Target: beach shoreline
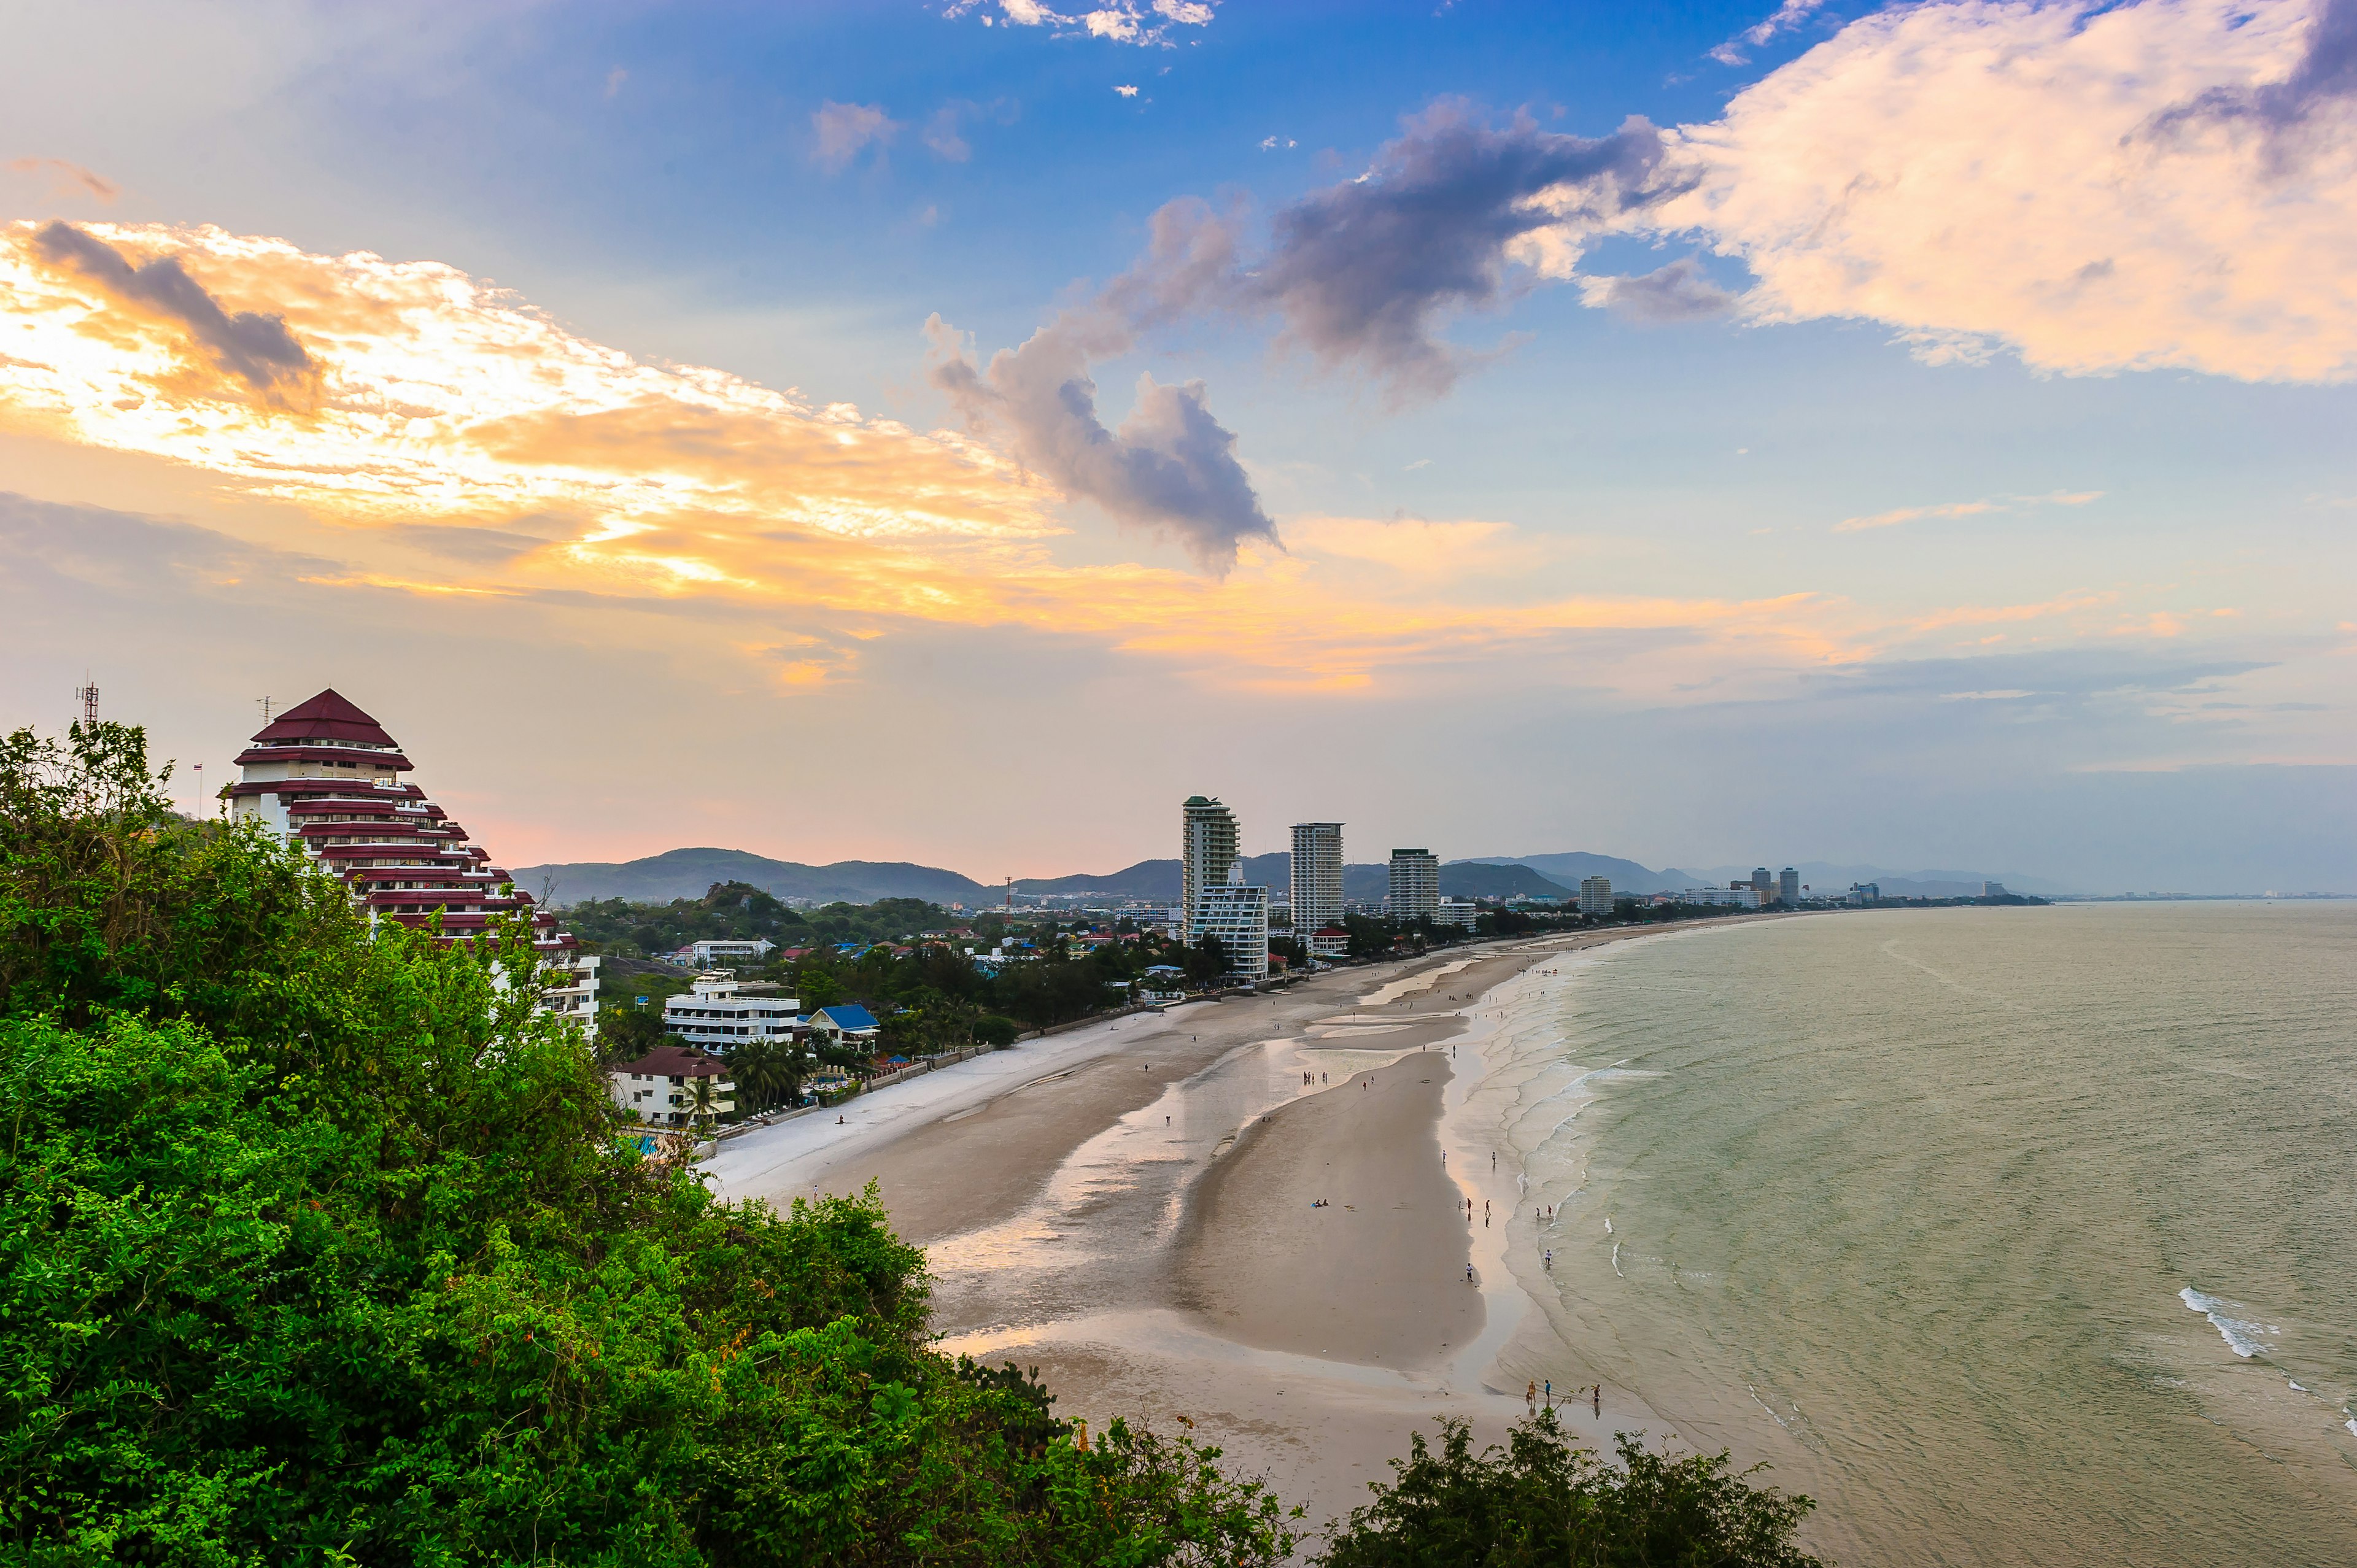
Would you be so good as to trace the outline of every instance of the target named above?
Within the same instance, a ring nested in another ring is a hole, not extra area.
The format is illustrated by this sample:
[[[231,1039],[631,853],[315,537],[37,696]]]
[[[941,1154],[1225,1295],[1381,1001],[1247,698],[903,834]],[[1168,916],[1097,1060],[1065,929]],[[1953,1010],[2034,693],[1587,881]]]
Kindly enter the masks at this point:
[[[1264,1476],[1317,1527],[1349,1510],[1437,1415],[1468,1421],[1480,1442],[1499,1441],[1524,1410],[1523,1384],[1553,1378],[1560,1402],[1589,1363],[1534,1303],[1523,1271],[1537,1272],[1537,1243],[1497,1128],[1482,1122],[1489,1043],[1544,1012],[1550,961],[1609,944],[1774,918],[1750,917],[1499,941],[1320,976],[1272,995],[1195,1003],[996,1052],[845,1105],[841,1123],[808,1117],[729,1141],[708,1165],[719,1197],[779,1201],[876,1185],[899,1232],[928,1250],[943,1350],[1039,1367],[1065,1417],[1144,1421],[1168,1432],[1183,1417],[1243,1472]],[[1606,1447],[1620,1428],[1671,1435],[1660,1417],[1607,1381],[1600,1422],[1586,1401],[1562,1413],[1582,1441]]]

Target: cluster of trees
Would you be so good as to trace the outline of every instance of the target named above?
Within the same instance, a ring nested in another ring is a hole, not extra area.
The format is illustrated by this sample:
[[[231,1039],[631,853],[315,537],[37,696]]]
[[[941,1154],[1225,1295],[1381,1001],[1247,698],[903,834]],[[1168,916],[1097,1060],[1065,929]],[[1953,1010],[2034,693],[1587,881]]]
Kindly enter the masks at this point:
[[[712,885],[702,897],[653,904],[616,898],[582,901],[563,910],[566,927],[597,951],[648,958],[662,957],[697,940],[769,940],[782,947],[897,940],[926,929],[941,929],[948,919],[940,907],[915,898],[888,898],[866,905],[840,903],[801,910],[748,884],[732,881]]]
[[[776,1208],[716,1201],[689,1170],[635,1152],[577,1028],[533,1009],[531,932],[516,919],[466,945],[361,918],[340,886],[257,831],[177,822],[138,731],[104,725],[53,744],[21,731],[0,744],[0,1557],[28,1564],[598,1564],[685,1568],[741,1564],[1277,1564],[1302,1544],[1298,1510],[1221,1468],[1219,1451],[1116,1423],[1092,1445],[1059,1419],[1035,1372],[981,1368],[932,1348],[924,1256],[894,1236],[875,1193]],[[1333,1534],[1327,1563],[1670,1563],[1806,1568],[1789,1538],[1807,1502],[1754,1489],[1718,1460],[1665,1461],[1629,1444],[1612,1470],[1534,1423],[1506,1455],[1473,1455],[1453,1428]]]
[[[1125,1003],[1155,963],[1180,966],[1200,986],[1216,983],[1227,962],[1215,940],[1190,947],[1152,940],[1109,942],[1077,950],[1068,939],[1088,923],[1058,920],[1010,921],[993,914],[959,928],[974,934],[954,941],[918,940],[903,950],[881,939],[845,952],[824,944],[794,958],[737,967],[741,976],[777,982],[807,1010],[852,1002],[866,1006],[879,1020],[884,1053],[917,1056],[981,1045],[1005,1046],[1027,1030],[1072,1022]],[[635,974],[616,977],[601,1001],[600,1047],[608,1059],[629,1059],[662,1040],[662,1010],[665,997],[687,988],[685,977]],[[756,1103],[782,1103],[799,1080],[822,1063],[864,1070],[870,1058],[856,1048],[813,1049],[805,1052],[754,1051],[753,1081],[770,1086],[751,1090]],[[909,923],[919,932],[952,929],[956,919],[935,906],[897,899],[900,909],[888,923]],[[977,962],[966,948],[991,949],[1003,937],[1029,944],[1022,960],[993,966]],[[706,897],[725,908],[738,905],[734,885],[719,885]],[[589,930],[567,912],[568,927],[586,939]],[[731,1056],[732,1067],[746,1058],[741,1049]]]

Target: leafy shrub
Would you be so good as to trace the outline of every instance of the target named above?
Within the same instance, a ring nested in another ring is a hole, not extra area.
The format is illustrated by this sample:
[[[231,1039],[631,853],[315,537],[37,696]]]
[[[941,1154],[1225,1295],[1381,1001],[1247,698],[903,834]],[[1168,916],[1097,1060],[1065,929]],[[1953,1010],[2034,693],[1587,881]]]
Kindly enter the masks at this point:
[[[1727,1454],[1669,1459],[1624,1433],[1618,1437],[1618,1467],[1573,1444],[1550,1409],[1515,1426],[1506,1445],[1473,1454],[1466,1423],[1445,1418],[1437,1452],[1420,1434],[1412,1434],[1410,1456],[1393,1462],[1394,1481],[1374,1486],[1378,1497],[1330,1531],[1324,1568],[1821,1568],[1792,1541],[1813,1500],[1750,1485],[1749,1472],[1734,1473]]]

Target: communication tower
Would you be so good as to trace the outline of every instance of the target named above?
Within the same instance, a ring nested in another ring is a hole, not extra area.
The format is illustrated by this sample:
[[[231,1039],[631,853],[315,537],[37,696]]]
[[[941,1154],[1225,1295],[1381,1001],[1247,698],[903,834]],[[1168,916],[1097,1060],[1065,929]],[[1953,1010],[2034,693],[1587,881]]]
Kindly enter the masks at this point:
[[[75,700],[80,703],[82,711],[81,722],[86,728],[94,728],[98,722],[99,688],[86,677],[85,683],[74,690]]]

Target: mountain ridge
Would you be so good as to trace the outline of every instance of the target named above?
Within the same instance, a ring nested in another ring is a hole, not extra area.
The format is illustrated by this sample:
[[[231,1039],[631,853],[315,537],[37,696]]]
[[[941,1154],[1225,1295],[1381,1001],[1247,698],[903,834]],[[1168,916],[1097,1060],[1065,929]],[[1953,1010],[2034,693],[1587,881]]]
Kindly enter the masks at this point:
[[[780,897],[866,904],[890,897],[983,908],[1001,901],[1004,890],[949,870],[913,863],[846,860],[821,865],[780,860],[740,850],[698,847],[676,849],[623,863],[551,863],[515,869],[516,885],[555,908],[608,897],[658,903],[701,897],[714,882],[740,881]],[[1464,857],[1441,866],[1441,892],[1451,897],[1576,897],[1578,881],[1589,875],[1608,875],[1616,893],[1651,894],[1749,878],[1751,866],[1717,866],[1695,872],[1671,866],[1656,871],[1631,860],[1583,852],[1555,852],[1534,855]],[[1808,862],[1794,866],[1803,883],[1821,894],[1844,892],[1852,882],[1877,882],[1888,897],[1975,897],[1983,881],[1997,881],[2015,891],[2046,897],[2072,890],[2040,877],[1942,869],[1901,873],[1874,866]],[[1176,903],[1181,895],[1181,863],[1174,857],[1141,861],[1111,873],[1016,879],[1016,891],[1027,895],[1091,894],[1145,902]],[[1388,890],[1388,866],[1378,863],[1344,865],[1344,897],[1352,902],[1377,903]],[[1243,857],[1247,879],[1282,896],[1289,884],[1290,853],[1278,851]]]

